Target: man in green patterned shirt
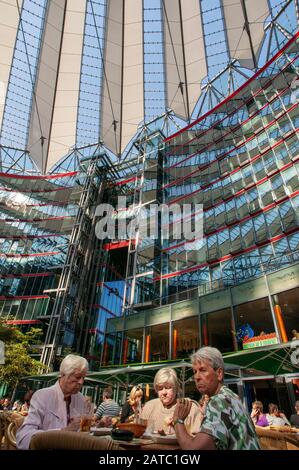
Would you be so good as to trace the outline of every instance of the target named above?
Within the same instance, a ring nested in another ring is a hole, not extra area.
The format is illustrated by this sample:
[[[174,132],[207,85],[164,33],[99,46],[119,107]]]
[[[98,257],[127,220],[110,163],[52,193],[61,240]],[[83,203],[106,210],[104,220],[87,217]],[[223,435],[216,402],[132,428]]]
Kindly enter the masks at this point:
[[[199,432],[193,437],[188,434],[184,424],[184,420],[189,413],[191,406],[191,401],[188,399],[181,399],[177,404],[174,412],[173,423],[178,441],[182,449],[187,450],[259,450],[260,448],[253,424],[239,397],[223,384],[224,372],[224,364],[222,356],[218,349],[211,347],[203,347],[191,356],[194,373],[194,378],[197,389],[202,394],[207,394],[210,398],[203,417],[200,427]]]

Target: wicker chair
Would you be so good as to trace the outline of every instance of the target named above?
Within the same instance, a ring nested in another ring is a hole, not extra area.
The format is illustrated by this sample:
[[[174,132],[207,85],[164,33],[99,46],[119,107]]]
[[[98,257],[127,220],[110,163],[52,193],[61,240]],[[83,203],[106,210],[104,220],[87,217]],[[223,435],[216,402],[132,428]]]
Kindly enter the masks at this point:
[[[288,432],[284,432],[267,429],[260,427],[256,426],[256,431],[262,450],[299,450],[299,436],[293,433]]]
[[[66,431],[50,431],[40,432],[33,435],[30,444],[30,449],[33,450],[74,450],[124,450],[118,444],[114,443],[112,439],[109,438],[101,439],[91,435],[78,432]]]
[[[0,448],[8,450],[16,450],[16,432],[23,422],[24,417],[18,413],[10,411],[2,411],[0,414]],[[2,442],[4,436],[4,440],[2,444]]]
[[[0,451],[2,448],[2,441],[5,434],[6,424],[6,418],[5,413],[4,411],[0,411]]]

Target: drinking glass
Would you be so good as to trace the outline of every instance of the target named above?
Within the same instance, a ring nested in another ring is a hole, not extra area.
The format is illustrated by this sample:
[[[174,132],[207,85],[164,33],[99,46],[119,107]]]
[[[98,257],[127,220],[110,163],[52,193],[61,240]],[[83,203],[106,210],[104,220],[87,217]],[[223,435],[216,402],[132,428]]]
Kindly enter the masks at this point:
[[[92,424],[94,420],[94,405],[91,401],[86,400],[84,408],[84,411],[80,418],[80,432],[90,432],[90,429]]]
[[[80,432],[90,432],[90,430],[93,418],[93,415],[81,415],[80,424]]]

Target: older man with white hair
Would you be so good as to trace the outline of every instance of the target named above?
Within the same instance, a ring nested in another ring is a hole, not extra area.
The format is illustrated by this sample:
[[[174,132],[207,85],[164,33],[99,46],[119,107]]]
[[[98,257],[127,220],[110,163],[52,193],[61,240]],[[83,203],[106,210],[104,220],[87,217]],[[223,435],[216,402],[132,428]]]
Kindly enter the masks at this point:
[[[34,434],[45,431],[54,430],[77,431],[80,425],[80,416],[86,412],[86,400],[80,392],[86,375],[88,370],[88,363],[86,359],[77,355],[70,354],[63,359],[60,366],[60,378],[53,386],[36,391],[31,398],[29,412],[22,425],[17,432],[16,439],[18,449],[29,449],[31,439]]]
[[[177,438],[182,449],[187,450],[259,450],[260,448],[253,424],[239,397],[223,384],[224,374],[224,362],[220,351],[216,348],[207,346],[200,349],[191,356],[195,383],[198,390],[202,395],[205,394],[209,396],[209,400],[204,413],[205,413],[194,438],[188,434],[185,427],[184,420],[189,413],[191,406],[191,401],[187,399],[179,400],[174,411],[174,418],[173,422]]]

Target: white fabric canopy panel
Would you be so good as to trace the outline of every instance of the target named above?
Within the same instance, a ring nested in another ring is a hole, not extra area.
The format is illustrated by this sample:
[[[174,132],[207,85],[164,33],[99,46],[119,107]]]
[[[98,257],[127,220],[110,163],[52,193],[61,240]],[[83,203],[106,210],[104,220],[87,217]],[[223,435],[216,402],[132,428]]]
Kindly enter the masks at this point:
[[[105,73],[103,79],[103,83],[100,136],[106,146],[119,156],[137,131],[138,124],[144,119],[144,115],[143,42],[143,0],[109,0],[107,8],[106,31],[106,37],[104,55],[104,61]]]
[[[19,24],[19,13],[16,0],[0,0],[0,130],[1,128],[4,108],[6,95],[12,60]],[[23,1],[19,0],[18,4],[21,11]]]
[[[49,145],[48,156],[43,170],[47,171],[65,155],[68,151],[76,143],[76,133],[79,93],[83,39],[85,19],[85,11],[87,3],[85,0],[68,1],[65,15],[63,37],[59,66],[59,71],[55,99],[55,105],[49,139]]]
[[[47,173],[76,144],[76,140],[81,70],[87,2],[83,0],[52,0],[48,2],[34,85],[30,121],[24,123],[28,137],[26,149],[42,173]],[[120,156],[137,131],[139,125],[144,119],[144,69],[143,0],[107,0],[104,38],[103,63],[99,60],[94,66],[103,69],[100,83],[94,83],[101,90],[100,103],[100,123],[97,136],[111,151]],[[166,107],[172,109],[179,117],[189,121],[201,92],[201,81],[207,74],[207,66],[200,0],[161,0],[162,10]],[[227,42],[231,58],[238,59],[242,66],[253,67],[261,46],[264,34],[263,24],[269,13],[268,0],[222,0]],[[19,23],[19,10],[22,6],[22,0],[0,0],[0,127],[2,119]],[[95,37],[95,46],[100,47]]]
[[[163,14],[165,41],[165,60],[167,107],[171,108],[176,114],[186,120],[189,120],[196,103],[201,92],[201,81],[207,74],[207,68],[201,18],[200,2],[197,0],[163,0]]]
[[[269,13],[269,6],[267,0],[222,0],[228,45],[229,52],[232,59],[237,59],[242,66],[249,68],[254,68],[258,58],[264,35],[264,28],[263,24]],[[248,21],[248,29],[245,28],[246,16]]]
[[[32,158],[43,173],[46,171],[53,113],[55,97],[56,86],[58,75],[59,57],[62,43],[64,22],[66,10],[66,0],[54,0],[49,3],[41,51],[38,74],[35,86],[35,99],[33,102],[29,132],[28,146]],[[58,155],[59,159],[62,156]]]

